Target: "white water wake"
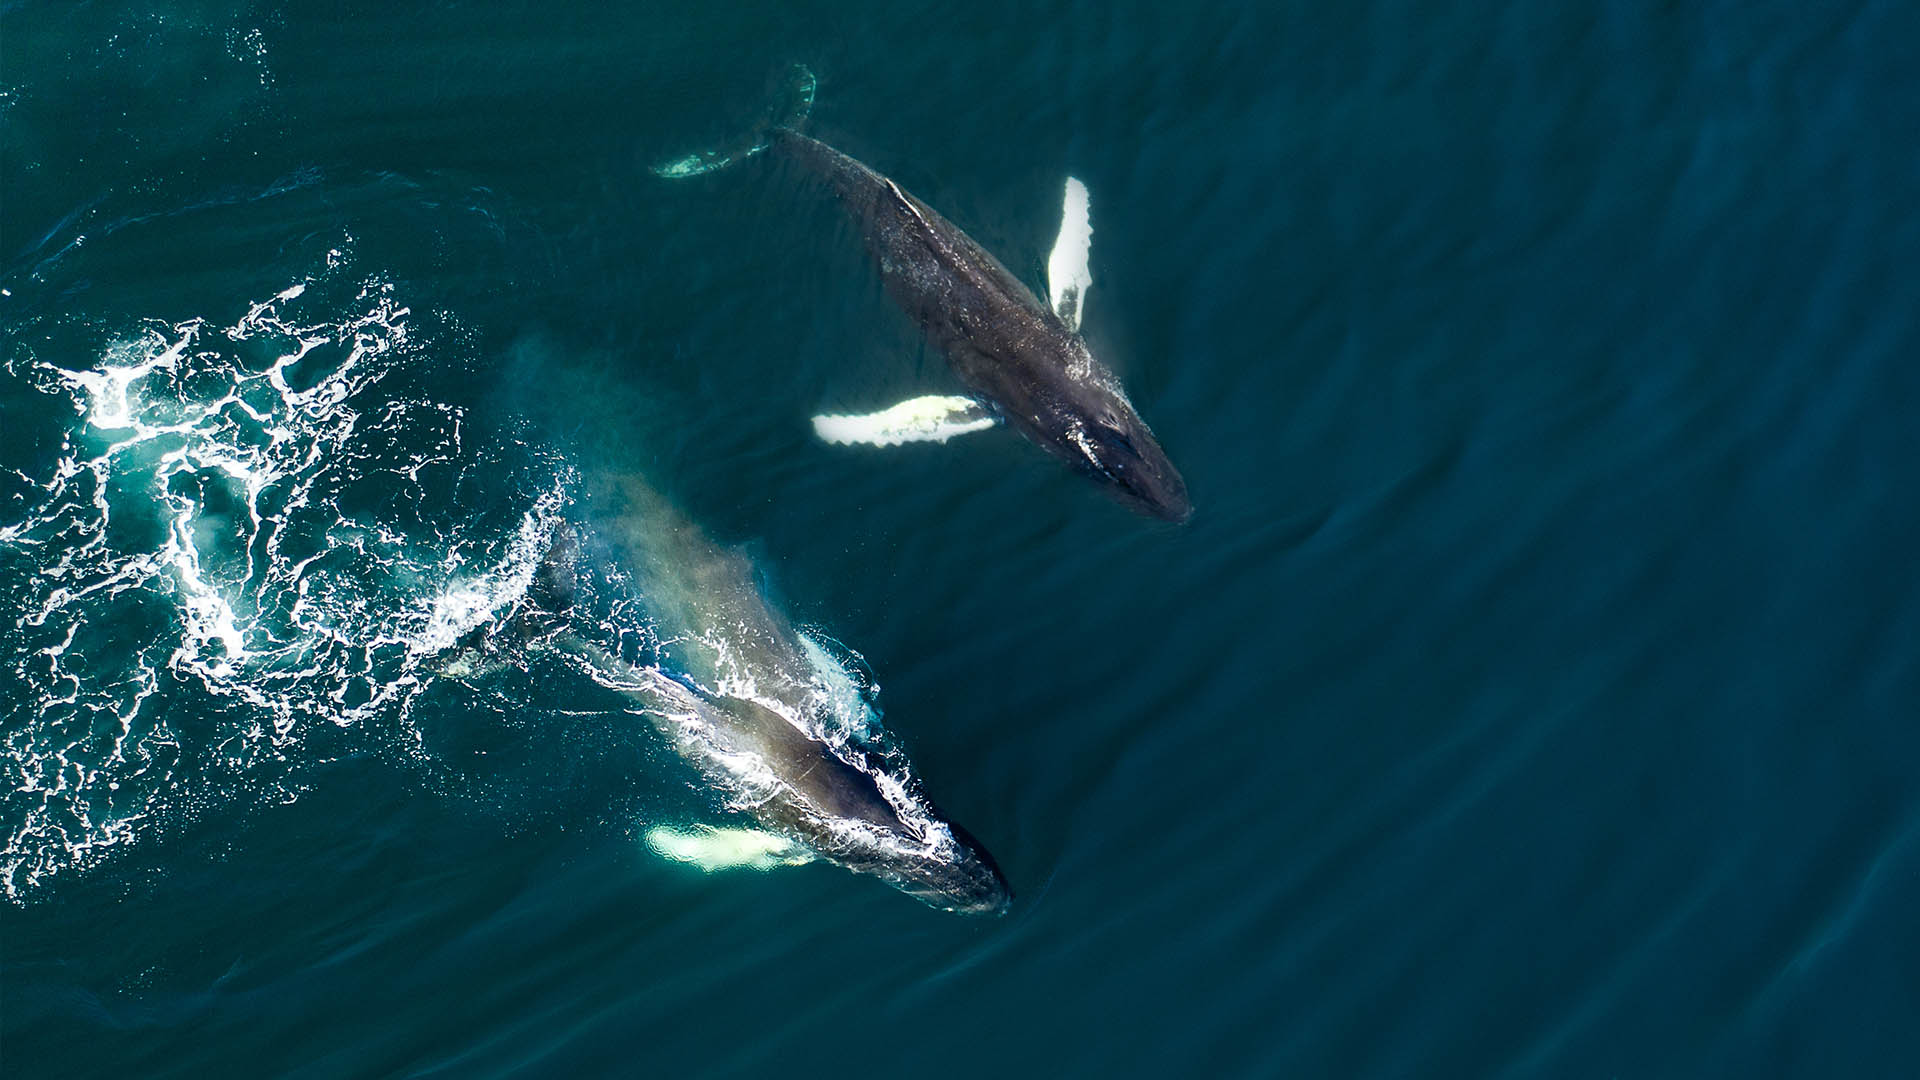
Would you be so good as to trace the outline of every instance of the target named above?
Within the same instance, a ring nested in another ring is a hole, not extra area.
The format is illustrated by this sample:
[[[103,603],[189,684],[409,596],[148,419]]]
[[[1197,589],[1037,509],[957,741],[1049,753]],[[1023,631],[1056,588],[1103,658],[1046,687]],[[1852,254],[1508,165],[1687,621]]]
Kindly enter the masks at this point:
[[[417,357],[408,309],[382,281],[340,282],[325,272],[251,304],[229,325],[202,317],[98,333],[92,355],[50,355],[45,347],[13,347],[0,374],[18,390],[65,402],[74,414],[49,459],[7,469],[19,494],[0,514],[0,592],[11,626],[0,662],[16,703],[0,728],[0,892],[19,902],[43,883],[204,810],[240,799],[289,802],[303,790],[302,768],[375,742],[408,744],[410,709],[429,679],[428,660],[525,593],[565,499],[557,468],[522,484],[526,497],[488,497],[485,509],[466,502],[526,463],[496,461],[497,448],[470,445],[460,408],[393,395],[382,384]]]

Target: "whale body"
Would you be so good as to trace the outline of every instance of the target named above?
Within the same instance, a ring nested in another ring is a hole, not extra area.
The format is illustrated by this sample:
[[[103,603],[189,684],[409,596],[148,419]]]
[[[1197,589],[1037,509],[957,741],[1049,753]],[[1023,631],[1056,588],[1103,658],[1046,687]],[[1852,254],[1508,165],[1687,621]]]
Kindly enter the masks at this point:
[[[1123,391],[1118,380],[1054,311],[971,237],[887,177],[820,141],[784,127],[773,132],[768,148],[825,180],[856,220],[890,297],[914,320],[964,384],[1010,426],[1138,510],[1169,520],[1184,521],[1192,512],[1185,483]]]
[[[1009,907],[1012,892],[986,849],[932,806],[898,753],[879,752],[849,730],[878,733],[878,723],[844,667],[765,599],[746,556],[718,547],[642,479],[632,474],[601,474],[587,483],[593,505],[591,543],[638,586],[649,630],[663,643],[658,661],[648,664],[630,662],[564,624],[545,635],[550,646],[570,655],[598,682],[627,698],[733,807],[749,814],[765,835],[710,829],[655,829],[648,843],[665,856],[690,860],[720,851],[736,865],[790,865],[814,856],[885,881],[934,907],[969,914],[1000,914]],[[550,618],[568,611],[579,544],[570,528],[561,528],[542,568],[537,606]]]
[[[1125,394],[1113,372],[1093,356],[1077,332],[1087,288],[1088,202],[1084,184],[1068,179],[1061,232],[1049,264],[1051,304],[1046,303],[970,236],[880,172],[798,130],[813,102],[814,76],[802,66],[791,71],[788,101],[750,137],[735,147],[693,154],[654,168],[660,177],[681,178],[709,173],[761,152],[778,155],[825,182],[857,224],[890,296],[917,324],[971,394],[977,409],[938,405],[952,399],[926,396],[867,417],[816,417],[815,425],[822,437],[835,442],[863,441],[878,445],[949,437],[981,426],[986,417],[1004,422],[1136,510],[1177,523],[1191,517],[1192,507],[1184,481]],[[909,426],[895,426],[888,418],[904,410],[912,416]]]

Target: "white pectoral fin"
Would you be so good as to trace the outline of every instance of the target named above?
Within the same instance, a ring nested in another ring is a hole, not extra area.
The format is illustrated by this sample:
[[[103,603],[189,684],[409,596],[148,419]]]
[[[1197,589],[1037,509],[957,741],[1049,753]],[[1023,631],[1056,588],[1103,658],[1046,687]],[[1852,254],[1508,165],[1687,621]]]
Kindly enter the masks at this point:
[[[944,443],[954,436],[993,427],[998,421],[983,405],[971,397],[934,395],[914,398],[875,413],[860,415],[816,415],[812,421],[816,434],[825,442],[844,445],[863,444],[884,447],[927,441]]]
[[[795,841],[773,833],[743,828],[721,828],[698,825],[690,828],[656,826],[646,833],[646,845],[660,857],[696,866],[708,872],[732,869],[770,870],[778,867],[803,865],[814,860],[813,853]]]
[[[1048,278],[1051,307],[1069,329],[1078,332],[1086,295],[1092,283],[1089,266],[1089,255],[1091,236],[1089,197],[1085,184],[1070,176],[1066,181],[1061,226],[1048,263]]]

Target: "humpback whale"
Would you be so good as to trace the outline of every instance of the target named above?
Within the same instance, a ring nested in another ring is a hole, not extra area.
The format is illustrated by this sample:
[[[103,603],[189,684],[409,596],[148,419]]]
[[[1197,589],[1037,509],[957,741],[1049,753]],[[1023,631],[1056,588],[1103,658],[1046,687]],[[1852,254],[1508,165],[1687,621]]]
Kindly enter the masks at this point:
[[[1112,371],[1093,356],[1077,331],[1090,278],[1086,258],[1091,232],[1086,188],[1077,180],[1066,181],[1062,228],[1049,262],[1049,303],[1040,302],[1032,290],[968,235],[888,177],[799,130],[812,101],[815,79],[804,67],[795,67],[785,114],[771,116],[743,145],[689,156],[654,168],[657,174],[674,179],[711,172],[763,151],[777,154],[824,181],[856,221],[891,299],[918,323],[927,339],[944,357],[969,394],[917,398],[869,416],[816,416],[816,432],[827,441],[890,445],[904,441],[937,440],[1004,422],[1136,510],[1170,521],[1185,521],[1193,509],[1183,480],[1129,400]]]
[[[753,830],[655,827],[646,840],[660,855],[706,865],[777,866],[822,859],[875,877],[937,908],[971,914],[1002,914],[1010,904],[1011,892],[989,853],[927,800],[899,752],[888,747],[873,710],[844,665],[765,600],[746,556],[719,547],[640,477],[606,472],[588,478],[593,531],[560,525],[530,589],[526,611],[512,622],[529,642],[559,651],[650,720],[674,750],[759,827]],[[585,542],[638,586],[649,630],[662,643],[654,663],[633,663],[574,627],[571,616]]]

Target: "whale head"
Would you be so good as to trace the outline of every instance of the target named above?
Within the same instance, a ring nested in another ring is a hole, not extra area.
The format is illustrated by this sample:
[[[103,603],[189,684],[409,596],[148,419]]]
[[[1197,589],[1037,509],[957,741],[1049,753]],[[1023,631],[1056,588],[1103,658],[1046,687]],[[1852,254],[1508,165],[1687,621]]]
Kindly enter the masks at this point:
[[[918,791],[918,785],[879,755],[807,734],[762,705],[739,699],[718,699],[719,709],[708,712],[707,728],[732,731],[735,764],[747,763],[745,771],[774,781],[755,806],[754,815],[823,858],[851,870],[881,878],[898,889],[938,909],[968,914],[998,915],[1009,907],[1012,893],[990,854],[968,832],[944,818]]]
[[[1013,358],[1010,362],[980,363],[969,358],[955,367],[983,396],[994,403],[1003,418],[1028,438],[1095,482],[1124,505],[1145,514],[1178,524],[1191,517],[1192,508],[1185,482],[1108,369],[1093,357],[1079,337],[1068,332],[1050,315],[1002,354]]]
[[[970,833],[944,816],[912,788],[894,786],[895,798],[882,794],[870,761],[863,767],[842,759],[837,753],[824,752],[821,764],[795,787],[807,789],[805,808],[793,826],[821,856],[853,870],[882,878],[901,891],[937,909],[972,915],[1000,915],[1010,907],[1012,892],[991,854]],[[830,785],[835,790],[823,798],[821,788]]]
[[[1051,447],[1079,471],[1101,483],[1111,495],[1137,511],[1177,524],[1191,518],[1192,506],[1184,481],[1147,427],[1124,398],[1118,398],[1084,411],[1076,409],[1056,419]]]
[[[848,869],[879,877],[898,890],[936,909],[968,915],[1000,916],[1011,906],[1012,891],[992,857],[980,843],[959,826],[941,818],[926,829],[898,821],[890,828],[854,835],[840,829],[832,837],[809,836],[810,844],[825,858]]]
[[[994,916],[1003,915],[1011,905],[1012,891],[992,857],[980,843],[958,825],[946,821],[945,825],[953,844],[937,844],[929,858],[894,862],[890,874],[897,888],[936,908],[963,914]]]

